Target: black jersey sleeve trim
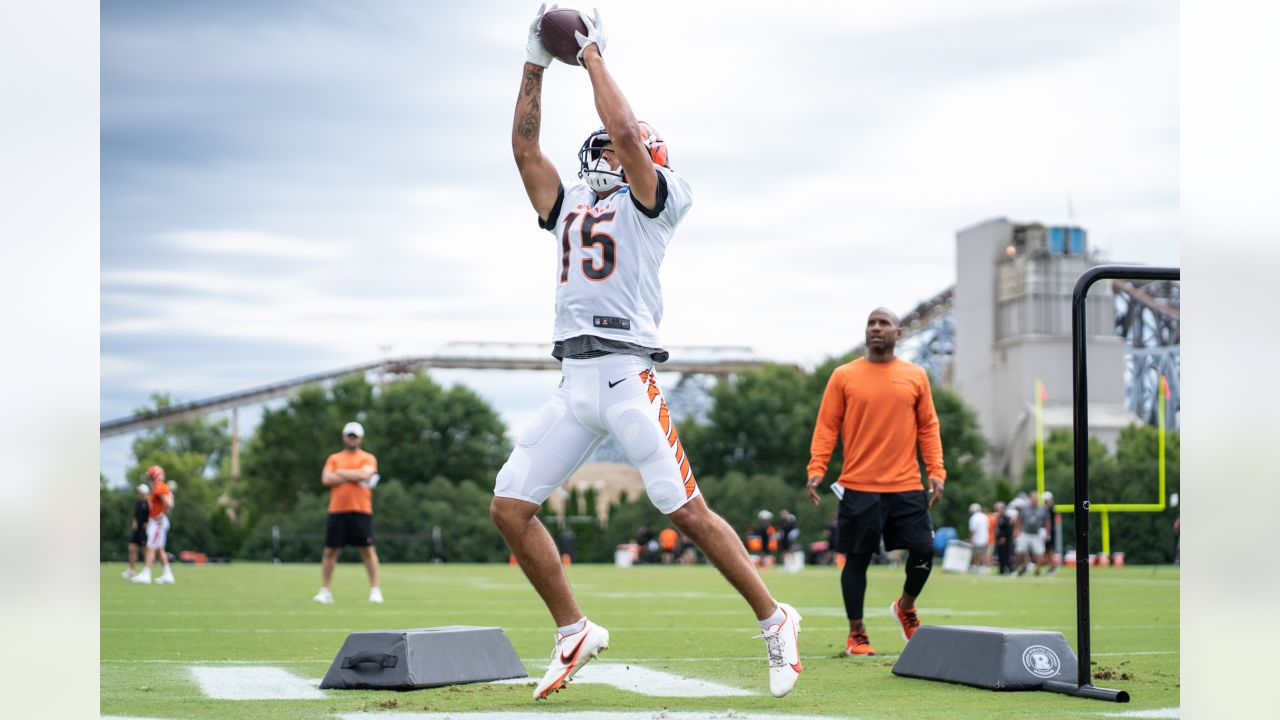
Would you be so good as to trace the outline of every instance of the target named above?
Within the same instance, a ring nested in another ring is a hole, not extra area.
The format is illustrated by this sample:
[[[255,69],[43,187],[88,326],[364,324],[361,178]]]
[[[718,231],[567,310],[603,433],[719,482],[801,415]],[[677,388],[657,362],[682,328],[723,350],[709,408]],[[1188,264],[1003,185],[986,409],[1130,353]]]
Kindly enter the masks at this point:
[[[549,212],[547,220],[544,221],[540,215],[538,218],[538,227],[542,229],[553,232],[561,211],[565,193],[563,184],[558,184],[557,196],[555,201]]]
[[[656,192],[656,197],[655,208],[651,210],[647,208],[638,200],[633,192],[629,192],[632,201],[636,208],[643,214],[651,219],[655,219],[664,211],[668,193],[668,188],[666,179],[662,172],[655,168],[658,180]]]

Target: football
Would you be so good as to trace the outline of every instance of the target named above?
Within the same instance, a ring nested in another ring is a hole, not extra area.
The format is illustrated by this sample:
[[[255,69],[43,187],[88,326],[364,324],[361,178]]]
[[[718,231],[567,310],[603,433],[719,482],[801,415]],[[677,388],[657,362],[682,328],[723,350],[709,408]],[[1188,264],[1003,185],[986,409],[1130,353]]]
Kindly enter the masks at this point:
[[[578,66],[577,55],[580,49],[574,32],[586,34],[587,29],[578,10],[561,8],[546,12],[543,16],[539,28],[539,32],[544,48],[563,63]]]

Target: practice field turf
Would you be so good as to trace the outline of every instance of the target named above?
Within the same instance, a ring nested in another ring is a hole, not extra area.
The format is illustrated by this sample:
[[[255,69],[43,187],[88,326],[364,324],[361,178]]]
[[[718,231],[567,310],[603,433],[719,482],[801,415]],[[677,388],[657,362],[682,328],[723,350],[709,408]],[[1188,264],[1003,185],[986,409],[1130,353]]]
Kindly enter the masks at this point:
[[[583,672],[583,680],[537,705],[531,701],[532,681],[543,673],[553,640],[550,618],[518,568],[501,565],[387,565],[382,567],[385,605],[370,605],[362,566],[340,564],[334,580],[335,605],[323,606],[310,602],[319,584],[319,565],[176,566],[176,586],[139,586],[122,580],[120,564],[101,565],[101,711],[104,716],[142,718],[332,718],[364,712],[406,716],[437,713],[480,718],[485,713],[622,713],[644,718],[687,712],[703,718],[814,716],[857,718],[1076,718],[1168,709],[1145,717],[1174,717],[1179,703],[1179,570],[1171,567],[1098,568],[1092,575],[1094,672],[1097,685],[1130,691],[1132,703],[1119,705],[1041,692],[996,692],[895,676],[889,671],[904,643],[886,609],[901,587],[902,569],[872,567],[867,598],[867,623],[878,657],[853,659],[840,655],[847,630],[835,568],[808,568],[796,575],[770,570],[764,577],[775,595],[803,614],[800,648],[804,670],[793,693],[779,700],[769,695],[764,643],[748,607],[711,567],[645,567],[573,566],[568,573],[586,613],[611,632],[611,648]],[[455,625],[501,626],[532,677],[522,683],[469,685],[408,692],[315,690],[348,631]],[[979,625],[1057,630],[1075,645],[1074,575],[1067,571],[1043,578],[955,575],[934,571],[919,604],[922,624]],[[598,662],[650,670],[749,691],[751,695],[721,696],[650,696],[584,680]],[[209,696],[209,677],[225,682],[223,693],[254,692],[271,696],[276,678],[290,679],[304,699],[220,699]]]

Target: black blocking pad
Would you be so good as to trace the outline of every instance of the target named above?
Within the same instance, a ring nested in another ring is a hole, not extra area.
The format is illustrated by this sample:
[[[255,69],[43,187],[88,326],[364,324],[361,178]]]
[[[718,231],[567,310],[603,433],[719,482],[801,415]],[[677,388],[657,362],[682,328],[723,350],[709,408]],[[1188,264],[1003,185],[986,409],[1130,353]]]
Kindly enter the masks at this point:
[[[458,684],[527,677],[527,673],[502,629],[497,627],[443,626],[439,627],[388,631],[356,632],[348,635],[320,685],[320,689],[385,689],[408,690]]]
[[[920,626],[891,670],[896,675],[956,683],[996,690],[1040,690],[1049,681],[1076,684],[1077,658],[1061,633],[1057,632],[976,626]]]

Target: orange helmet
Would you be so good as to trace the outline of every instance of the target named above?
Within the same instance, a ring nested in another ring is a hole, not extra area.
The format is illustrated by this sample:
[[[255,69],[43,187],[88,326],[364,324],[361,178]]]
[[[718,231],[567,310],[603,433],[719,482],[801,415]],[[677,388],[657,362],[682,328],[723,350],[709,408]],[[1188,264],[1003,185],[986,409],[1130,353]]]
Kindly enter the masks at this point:
[[[607,131],[603,126],[589,135],[579,150],[578,156],[580,163],[579,178],[585,180],[592,189],[598,192],[605,192],[626,181],[625,174],[621,169],[613,170],[600,154],[611,141]],[[668,152],[665,141],[654,127],[646,122],[640,120],[638,124],[642,142],[655,165],[669,168]]]
[[[146,469],[145,473],[151,481],[163,481],[165,476],[163,468],[157,465],[152,465]]]
[[[669,168],[668,153],[665,141],[655,128],[641,120],[638,124],[640,128],[642,141],[655,165]]]

